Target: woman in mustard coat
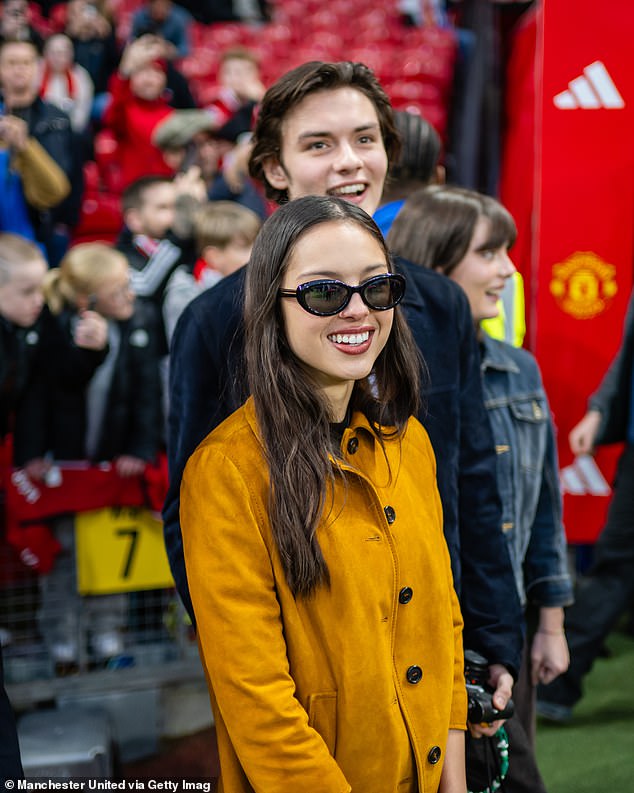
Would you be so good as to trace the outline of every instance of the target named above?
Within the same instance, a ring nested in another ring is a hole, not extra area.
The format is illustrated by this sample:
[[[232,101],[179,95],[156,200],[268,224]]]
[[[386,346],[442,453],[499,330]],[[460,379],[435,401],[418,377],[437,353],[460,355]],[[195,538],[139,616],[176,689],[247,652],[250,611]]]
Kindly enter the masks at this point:
[[[255,243],[248,268],[245,307],[247,366],[252,397],[204,440],[187,464],[181,492],[181,515],[187,571],[196,616],[200,653],[207,677],[216,725],[221,771],[219,790],[228,793],[465,793],[464,740],[466,713],[460,610],[453,586],[435,477],[435,460],[426,432],[413,416],[418,406],[420,360],[398,305],[406,287],[402,276],[393,274],[385,243],[372,219],[351,203],[328,197],[305,197],[283,206],[266,222]]]

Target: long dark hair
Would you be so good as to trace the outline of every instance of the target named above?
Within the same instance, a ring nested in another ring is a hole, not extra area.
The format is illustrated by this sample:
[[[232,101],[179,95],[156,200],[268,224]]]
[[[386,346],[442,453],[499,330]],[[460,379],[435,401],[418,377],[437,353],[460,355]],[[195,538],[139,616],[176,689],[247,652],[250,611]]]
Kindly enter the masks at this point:
[[[277,210],[265,223],[254,244],[246,275],[245,315],[247,372],[270,475],[269,513],[273,532],[289,586],[295,595],[309,595],[318,584],[329,582],[328,570],[316,537],[316,530],[323,513],[328,489],[337,471],[328,455],[331,450],[329,405],[287,343],[278,294],[289,260],[298,241],[308,230],[332,221],[357,225],[377,240],[384,252],[388,269],[392,270],[391,260],[381,233],[371,218],[361,209],[343,200],[322,196],[309,196],[294,200]],[[372,377],[357,381],[353,388],[350,406],[363,412],[373,425],[381,443],[388,433],[402,434],[409,417],[418,410],[420,365],[419,353],[401,311],[396,307],[390,336],[375,363]]]
[[[454,186],[438,185],[420,189],[411,194],[396,217],[388,234],[387,241],[393,253],[425,267],[439,269],[448,277],[468,252],[477,222],[482,217],[488,218],[490,225],[488,237],[482,247],[483,250],[495,250],[503,245],[512,246],[517,236],[515,223],[509,212],[496,200],[479,192]]]
[[[275,188],[267,181],[264,171],[264,164],[269,160],[280,161],[282,146],[282,124],[288,113],[309,95],[319,90],[334,90],[347,87],[355,88],[366,96],[375,107],[389,164],[397,161],[401,147],[400,134],[396,126],[390,100],[371,69],[363,64],[346,61],[340,62],[313,61],[302,64],[281,76],[265,93],[259,109],[253,136],[253,147],[249,162],[249,174],[264,185],[267,197],[281,204],[289,199],[287,191]]]

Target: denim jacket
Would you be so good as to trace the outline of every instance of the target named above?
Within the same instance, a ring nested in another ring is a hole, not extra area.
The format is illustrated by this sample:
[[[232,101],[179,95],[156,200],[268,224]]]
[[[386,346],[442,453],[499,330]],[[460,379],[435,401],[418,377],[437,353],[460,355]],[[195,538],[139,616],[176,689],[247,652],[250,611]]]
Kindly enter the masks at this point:
[[[529,352],[492,339],[484,334],[481,348],[482,356],[481,365],[484,397],[496,446],[498,484],[503,506],[502,529],[506,537],[521,601],[530,602],[540,607],[566,606],[572,602],[572,583],[567,569],[566,542],[562,519],[562,501],[559,487],[557,455],[553,422],[537,363]]]

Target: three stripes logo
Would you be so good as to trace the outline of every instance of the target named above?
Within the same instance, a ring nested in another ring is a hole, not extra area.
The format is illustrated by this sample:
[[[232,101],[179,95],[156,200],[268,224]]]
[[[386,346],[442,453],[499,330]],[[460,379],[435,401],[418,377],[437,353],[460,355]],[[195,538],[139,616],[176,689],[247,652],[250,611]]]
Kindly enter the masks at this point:
[[[596,109],[624,109],[625,103],[604,64],[600,61],[596,61],[584,68],[583,73],[568,83],[568,89],[561,92],[553,97],[554,106],[562,110],[585,109],[591,110]]]
[[[573,463],[560,471],[560,483],[563,492],[572,495],[588,495],[605,497],[610,495],[611,489],[597,465],[593,457],[589,455],[578,455]]]

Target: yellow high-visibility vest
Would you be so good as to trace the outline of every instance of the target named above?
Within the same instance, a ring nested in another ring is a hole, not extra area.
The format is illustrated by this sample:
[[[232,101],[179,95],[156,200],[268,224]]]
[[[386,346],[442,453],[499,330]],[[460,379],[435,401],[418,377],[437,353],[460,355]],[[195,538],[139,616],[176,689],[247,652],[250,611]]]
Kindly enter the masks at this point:
[[[505,287],[498,302],[499,310],[498,316],[490,319],[486,319],[481,322],[481,326],[486,333],[493,338],[506,342],[516,347],[522,346],[526,331],[524,289],[522,276],[516,271],[506,282]]]

